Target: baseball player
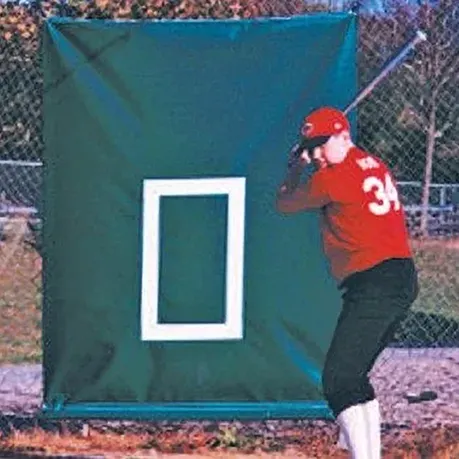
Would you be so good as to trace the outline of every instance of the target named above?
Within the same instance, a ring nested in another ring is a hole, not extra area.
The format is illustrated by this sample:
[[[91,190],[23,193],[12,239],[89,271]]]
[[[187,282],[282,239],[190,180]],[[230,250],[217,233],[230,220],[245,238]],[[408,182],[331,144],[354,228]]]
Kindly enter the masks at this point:
[[[397,327],[414,301],[418,293],[417,273],[412,257],[403,209],[393,176],[383,161],[355,146],[352,142],[348,118],[340,111],[329,106],[314,111],[305,118],[301,131],[302,141],[296,151],[290,155],[286,178],[277,191],[277,210],[283,214],[317,209],[320,213],[323,247],[333,276],[342,292],[342,308],[326,358],[322,378],[324,396],[340,428],[340,446],[347,448],[355,459],[377,459],[381,458],[380,411],[368,374],[381,351],[389,344]],[[310,170],[309,178],[302,180],[302,172]],[[308,165],[315,166],[313,172]]]

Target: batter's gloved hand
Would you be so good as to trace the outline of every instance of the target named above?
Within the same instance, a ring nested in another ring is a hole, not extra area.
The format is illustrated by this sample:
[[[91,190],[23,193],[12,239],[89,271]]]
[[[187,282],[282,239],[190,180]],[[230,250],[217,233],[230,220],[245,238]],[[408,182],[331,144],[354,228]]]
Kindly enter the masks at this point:
[[[297,167],[304,167],[311,163],[311,159],[309,155],[308,150],[303,146],[303,142],[301,141],[294,146],[291,150],[289,154],[288,163],[288,168]]]

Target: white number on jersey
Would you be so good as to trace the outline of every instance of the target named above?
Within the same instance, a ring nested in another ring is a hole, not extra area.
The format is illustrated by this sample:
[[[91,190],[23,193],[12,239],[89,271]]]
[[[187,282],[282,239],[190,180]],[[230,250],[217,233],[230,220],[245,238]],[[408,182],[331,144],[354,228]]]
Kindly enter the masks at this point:
[[[400,208],[400,203],[397,190],[389,174],[385,174],[384,182],[376,176],[370,176],[365,179],[363,183],[363,191],[366,193],[373,192],[376,199],[377,200],[369,203],[368,207],[371,213],[378,216],[386,215],[392,208],[397,212]]]
[[[365,170],[379,168],[379,164],[375,159],[370,156],[367,156],[367,157],[356,160],[357,165],[363,170]]]

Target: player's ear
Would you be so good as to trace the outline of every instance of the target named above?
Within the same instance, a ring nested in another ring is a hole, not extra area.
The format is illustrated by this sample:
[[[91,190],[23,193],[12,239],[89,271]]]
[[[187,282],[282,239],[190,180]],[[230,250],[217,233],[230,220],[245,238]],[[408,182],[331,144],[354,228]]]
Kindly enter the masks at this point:
[[[343,142],[344,146],[345,145],[349,148],[351,148],[353,144],[352,138],[350,132],[346,130],[341,133]]]
[[[343,139],[343,140],[347,141],[351,141],[351,136],[349,131],[347,130],[343,131],[342,130],[342,134],[341,132]]]

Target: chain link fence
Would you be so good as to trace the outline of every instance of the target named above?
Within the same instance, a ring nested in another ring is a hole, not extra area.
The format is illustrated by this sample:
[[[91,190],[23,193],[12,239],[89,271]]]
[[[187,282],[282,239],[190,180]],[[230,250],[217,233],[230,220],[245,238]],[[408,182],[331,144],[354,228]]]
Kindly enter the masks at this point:
[[[311,0],[95,0],[37,1],[0,3],[0,177],[0,281],[2,288],[0,307],[32,309],[34,327],[39,328],[41,294],[39,249],[40,245],[40,202],[42,143],[41,135],[42,115],[41,103],[43,91],[39,51],[40,29],[45,18],[53,16],[104,19],[150,19],[245,18],[352,11],[359,16],[359,35],[358,54],[360,86],[365,86],[378,72],[386,61],[420,28],[427,33],[428,39],[358,107],[357,144],[389,161],[399,183],[406,210],[421,281],[421,292],[413,310],[400,329],[391,346],[408,347],[459,347],[459,281],[456,270],[459,265],[459,79],[459,3],[455,0],[424,1],[396,0],[341,1]],[[15,349],[13,359],[37,360],[40,353]],[[0,354],[6,357],[9,344],[2,338]]]
[[[41,242],[40,196],[43,146],[41,137],[43,88],[39,53],[40,27],[48,16],[67,16],[78,18],[157,19],[244,18],[352,11],[359,17],[358,59],[360,87],[364,87],[378,72],[385,62],[420,28],[428,34],[428,42],[418,46],[407,61],[389,75],[358,108],[357,143],[388,161],[396,176],[406,208],[416,262],[420,272],[421,292],[412,311],[402,324],[389,348],[385,349],[370,376],[381,403],[384,444],[402,448],[389,457],[415,457],[402,455],[410,441],[423,457],[456,457],[457,450],[435,455],[433,451],[458,436],[437,426],[457,425],[459,406],[456,394],[459,357],[459,215],[458,207],[459,179],[459,2],[455,0],[360,0],[66,0],[4,2],[0,1],[0,362],[0,436],[39,425],[36,417],[27,417],[39,408],[42,394],[41,365]],[[289,445],[289,429],[300,428],[305,450],[311,451],[311,439],[322,435],[323,448],[336,440],[337,433],[332,424],[305,421],[305,424],[268,424],[236,425],[230,445],[250,445],[261,438],[274,440],[275,447]],[[201,428],[195,423],[180,423],[170,449],[184,438],[196,438]],[[425,389],[430,389],[438,398],[421,406],[407,402],[409,393],[413,401]],[[164,447],[162,428],[169,436],[171,427],[166,423],[155,426],[151,444]],[[147,428],[114,423],[111,427],[105,424],[101,428],[104,433],[136,428],[144,437]],[[438,430],[425,432],[423,438],[411,436],[401,440],[411,427],[433,426]],[[11,442],[31,450],[32,436],[13,435]],[[214,445],[222,442],[221,426],[214,424],[216,431],[206,430]],[[38,451],[53,440],[40,434],[36,440]],[[37,365],[4,366],[5,363],[33,363]],[[48,430],[65,428],[48,423]],[[298,445],[297,431],[290,446]],[[343,457],[333,454],[316,457]]]

